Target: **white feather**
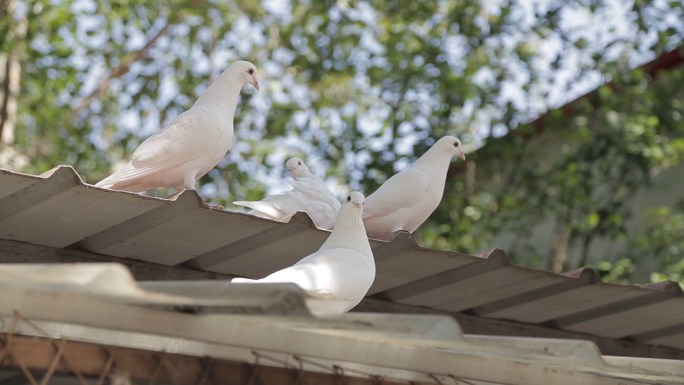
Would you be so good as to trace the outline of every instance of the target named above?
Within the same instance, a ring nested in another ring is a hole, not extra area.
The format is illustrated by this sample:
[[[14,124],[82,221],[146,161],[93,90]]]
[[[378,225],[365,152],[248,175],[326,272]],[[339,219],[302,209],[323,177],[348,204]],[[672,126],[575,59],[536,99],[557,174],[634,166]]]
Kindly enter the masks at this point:
[[[313,297],[319,300],[313,303],[315,307],[312,311],[316,314],[341,314],[351,309],[361,301],[373,283],[375,276],[375,265],[373,255],[361,217],[364,200],[363,193],[351,192],[349,200],[342,205],[333,231],[317,252],[305,257],[292,266],[273,273],[261,279],[255,280],[240,278],[233,279],[232,283],[295,283]]]
[[[190,109],[180,114],[163,129],[145,140],[134,152],[129,162],[111,175],[95,185],[99,187],[136,192],[142,192],[161,187],[170,187],[180,190],[195,189],[196,180],[207,173],[222,159],[233,144],[233,120],[240,92],[244,85],[250,83],[258,87],[254,65],[244,61],[238,61],[227,68],[217,79],[198,99]]]
[[[446,136],[441,138],[413,164],[408,168],[391,177],[366,199],[363,218],[368,235],[373,238],[386,239],[397,231],[404,230],[412,233],[432,214],[441,201],[443,195],[447,173],[451,159],[455,156],[465,159],[460,141],[452,136]]]
[[[284,222],[288,220],[295,213],[299,211],[308,213],[318,228],[333,229],[340,207],[340,203],[322,180],[309,171],[308,167],[298,158],[290,158],[285,164],[293,179],[289,182],[293,189],[282,193],[270,195],[259,201],[235,201],[234,204],[247,207],[251,209],[248,213],[257,216]]]

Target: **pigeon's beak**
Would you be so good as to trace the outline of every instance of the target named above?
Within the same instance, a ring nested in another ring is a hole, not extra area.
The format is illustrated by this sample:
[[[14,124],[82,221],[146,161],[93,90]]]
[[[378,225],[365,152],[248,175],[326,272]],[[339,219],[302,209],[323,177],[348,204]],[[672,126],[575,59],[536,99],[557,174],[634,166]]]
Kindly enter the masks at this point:
[[[363,208],[363,203],[357,202],[352,202],[354,206],[355,206],[359,208]]]
[[[251,80],[248,82],[253,85],[258,92],[259,90],[259,84],[256,75],[256,73],[255,73],[251,76]]]
[[[465,155],[462,150],[458,155],[458,157],[464,161],[465,161],[466,157],[465,159]]]

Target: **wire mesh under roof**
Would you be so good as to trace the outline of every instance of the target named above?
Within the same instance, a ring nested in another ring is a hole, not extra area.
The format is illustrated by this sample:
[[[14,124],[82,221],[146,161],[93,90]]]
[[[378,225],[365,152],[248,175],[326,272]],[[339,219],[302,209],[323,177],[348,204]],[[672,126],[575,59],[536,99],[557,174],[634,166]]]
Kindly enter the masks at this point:
[[[194,191],[186,191],[175,201],[98,188],[85,184],[70,166],[60,166],[40,176],[35,176],[0,170],[0,238],[61,249],[70,249],[173,266],[182,266],[230,275],[258,278],[285,267],[318,249],[329,233],[316,228],[305,214],[299,213],[288,223],[280,223],[230,211],[207,209]],[[615,339],[626,339],[651,344],[684,349],[684,300],[680,286],[671,282],[643,286],[607,284],[591,269],[582,269],[562,274],[516,266],[502,250],[494,249],[477,256],[421,248],[407,233],[399,233],[392,242],[371,241],[377,265],[377,276],[368,296],[400,304],[412,305],[448,312],[463,312],[477,316],[550,326],[557,329]]]
[[[684,384],[684,361],[602,356],[594,344],[588,341],[465,335],[452,317],[432,315],[393,315],[369,313],[353,313],[327,318],[312,317],[307,311],[309,298],[292,284],[245,285],[208,281],[136,283],[128,270],[116,263],[0,265],[0,289],[5,295],[0,307],[0,332],[6,335],[3,351],[15,358],[24,356],[24,364],[36,354],[19,345],[25,335],[61,340],[43,360],[43,368],[49,365],[53,370],[58,361],[51,356],[80,341],[104,345],[99,363],[69,354],[71,373],[102,366],[108,357],[118,356],[117,367],[125,364],[115,347],[131,348],[215,359],[289,367],[304,371],[326,371],[336,375],[325,383],[355,383],[354,378],[366,378],[377,384],[385,383],[484,384],[635,384]],[[157,379],[157,369],[136,374],[135,365],[128,360],[123,369],[134,375]],[[185,383],[200,383],[198,371],[195,380],[186,377]],[[228,378],[214,378],[214,383],[225,383]],[[1,360],[0,366],[6,366],[14,360]],[[228,382],[236,384],[234,371]],[[290,376],[290,383],[300,376]]]

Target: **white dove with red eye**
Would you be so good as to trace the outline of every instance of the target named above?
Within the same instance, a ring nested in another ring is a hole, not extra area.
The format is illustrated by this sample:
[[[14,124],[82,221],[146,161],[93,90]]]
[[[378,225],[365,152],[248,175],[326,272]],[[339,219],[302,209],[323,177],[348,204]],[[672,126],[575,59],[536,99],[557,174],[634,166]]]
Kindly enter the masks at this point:
[[[396,174],[383,183],[379,188],[366,199],[363,217],[364,223],[369,237],[379,239],[388,239],[393,233],[402,230],[412,233],[432,214],[442,200],[449,165],[453,157],[457,156],[465,161],[465,157],[460,140],[452,136],[444,136],[439,140],[408,168]]]
[[[364,195],[359,192],[350,192],[346,202],[342,204],[334,229],[318,251],[302,259],[292,266],[275,272],[261,279],[254,280],[243,278],[234,278],[231,283],[295,283],[316,300],[311,303],[311,309],[314,314],[321,315],[340,314],[348,311],[358,304],[368,292],[375,278],[375,264],[373,255],[361,217],[364,204]]]
[[[196,181],[219,163],[233,144],[233,122],[236,108],[241,90],[247,84],[252,84],[258,91],[259,87],[254,64],[244,61],[237,61],[229,66],[203,93],[190,109],[180,114],[159,132],[146,139],[134,152],[131,158],[125,165],[108,177],[97,183],[97,187],[136,192],[142,192],[162,187],[175,188],[180,192],[186,189],[195,189]]]
[[[315,179],[319,179],[315,175],[311,173],[307,165],[304,163],[302,159],[296,157],[292,157],[287,160],[285,165],[290,175],[294,180],[298,180],[302,178],[309,177],[314,177]]]
[[[340,203],[323,181],[311,172],[300,158],[290,158],[285,164],[293,180],[289,182],[293,189],[286,192],[270,195],[259,201],[235,201],[234,204],[250,208],[249,214],[278,221],[285,222],[298,211],[307,213],[319,228],[332,229],[335,223],[340,207]]]

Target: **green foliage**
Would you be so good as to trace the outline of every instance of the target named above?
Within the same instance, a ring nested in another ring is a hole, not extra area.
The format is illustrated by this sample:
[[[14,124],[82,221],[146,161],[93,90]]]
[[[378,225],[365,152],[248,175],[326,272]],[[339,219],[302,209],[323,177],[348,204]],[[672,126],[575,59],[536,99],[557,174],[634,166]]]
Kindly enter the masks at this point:
[[[369,192],[424,151],[441,135],[454,132],[473,148],[485,145],[464,165],[459,161],[452,169],[442,205],[416,235],[425,246],[479,253],[504,233],[514,240],[508,250],[519,263],[561,270],[586,263],[595,264],[612,280],[630,279],[642,259],[628,252],[612,259],[590,258],[591,247],[598,238],[620,241],[646,236],[652,243],[639,246],[648,256],[668,255],[664,248],[678,228],[656,235],[651,228],[632,230],[626,225],[635,214],[629,203],[641,186],[649,184],[656,173],[679,163],[684,153],[682,70],[663,71],[654,82],[641,70],[632,71],[633,64],[672,48],[682,41],[684,12],[680,2],[635,2],[630,9],[614,3],[578,0],[559,2],[448,0],[407,2],[361,1],[322,2],[307,0],[275,2],[177,0],[163,6],[140,0],[101,2],[89,0],[9,0],[19,5],[13,13],[0,18],[0,53],[10,51],[20,56],[23,70],[15,146],[33,160],[25,172],[40,173],[60,164],[71,164],[91,182],[99,180],[133,151],[139,142],[190,105],[216,74],[239,57],[257,63],[263,89],[258,93],[244,92],[236,120],[236,145],[222,163],[201,180],[204,199],[226,204],[234,199],[257,199],[283,176],[283,161],[291,155],[305,156],[309,164],[335,184]],[[552,108],[596,84],[599,77],[610,84],[574,104],[570,116]],[[23,18],[28,19],[26,36],[13,35],[11,23]],[[670,274],[682,274],[672,261],[647,267]],[[523,124],[548,109],[540,136],[538,126]],[[548,228],[548,242],[539,244],[534,235],[538,228]]]
[[[658,267],[660,272],[653,272],[650,277],[652,282],[667,280],[677,281],[684,286],[684,206],[678,208],[660,207],[651,209],[647,212],[646,219],[637,237],[630,239],[630,246],[628,256],[629,260],[641,261],[654,257],[658,258],[649,262]]]
[[[438,223],[451,222],[477,230],[481,243],[472,243],[472,238],[462,239],[469,232],[440,225],[423,230],[430,233],[430,241],[445,247],[460,247],[472,252],[480,250],[498,234],[509,233],[515,240],[507,250],[521,263],[561,270],[592,264],[610,281],[643,280],[634,275],[640,271],[661,271],[665,274],[652,276],[681,280],[681,219],[679,215],[658,209],[659,217],[649,213],[646,225],[630,229],[628,223],[633,217],[642,215],[633,204],[635,196],[661,172],[679,163],[684,155],[681,141],[684,136],[684,120],[679,112],[684,98],[684,90],[679,86],[684,79],[684,70],[679,69],[661,73],[658,79],[651,82],[642,81],[642,70],[626,71],[621,76],[621,82],[603,86],[584,100],[574,104],[572,117],[555,114],[548,115],[544,121],[544,133],[537,138],[529,140],[513,135],[493,141],[477,153],[474,163],[485,167],[477,170],[478,186],[469,193],[466,185],[453,184],[449,193],[451,205],[444,205],[432,221]],[[621,251],[612,255],[592,255],[592,245],[612,241]],[[547,239],[534,236],[534,232],[548,234]]]
[[[603,279],[609,282],[615,282],[626,283],[632,280],[635,272],[641,271],[652,271],[648,278],[653,283],[669,280],[679,283],[684,289],[684,204],[674,208],[666,207],[653,207],[645,211],[643,222],[635,232],[636,236],[628,240],[628,250],[623,258],[616,262],[600,261],[596,264],[597,269],[604,274]]]

